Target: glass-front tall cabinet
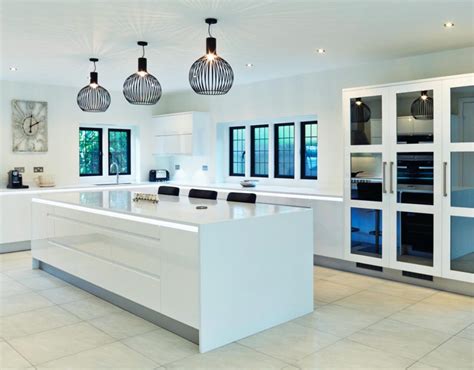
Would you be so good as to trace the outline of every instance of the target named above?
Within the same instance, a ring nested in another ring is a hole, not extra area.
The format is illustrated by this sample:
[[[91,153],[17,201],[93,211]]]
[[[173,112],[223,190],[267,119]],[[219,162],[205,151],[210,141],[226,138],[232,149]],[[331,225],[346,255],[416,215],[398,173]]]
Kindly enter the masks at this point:
[[[345,137],[345,172],[344,176],[345,220],[345,258],[352,261],[415,273],[420,277],[440,276],[465,281],[473,281],[474,267],[474,74],[415,81],[374,87],[343,90]]]

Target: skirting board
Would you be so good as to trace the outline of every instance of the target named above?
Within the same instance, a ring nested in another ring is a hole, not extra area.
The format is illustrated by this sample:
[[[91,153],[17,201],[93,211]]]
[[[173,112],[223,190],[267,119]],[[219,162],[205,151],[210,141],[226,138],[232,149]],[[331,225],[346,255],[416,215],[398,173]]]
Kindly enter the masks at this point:
[[[15,252],[31,250],[31,243],[28,239],[28,241],[15,242],[11,243],[4,243],[0,244],[0,254]]]
[[[109,291],[84,280],[43,262],[33,259],[33,265],[54,276],[90,293],[115,305],[158,326],[176,334],[196,344],[199,344],[199,330],[177,321],[162,314],[145,307]]]
[[[314,255],[314,265],[336,269],[375,277],[395,281],[414,285],[466,295],[470,296],[474,296],[474,291],[471,283],[436,277],[433,277],[432,281],[413,277],[403,276],[402,271],[383,267],[383,271],[377,271],[366,268],[357,267],[356,262],[349,261],[326,257],[324,256]]]

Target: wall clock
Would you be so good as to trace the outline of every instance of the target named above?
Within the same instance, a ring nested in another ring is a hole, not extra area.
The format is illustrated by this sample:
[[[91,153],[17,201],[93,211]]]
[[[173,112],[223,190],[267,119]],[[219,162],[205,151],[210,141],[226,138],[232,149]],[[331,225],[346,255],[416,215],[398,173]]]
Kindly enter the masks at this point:
[[[12,123],[13,145],[13,152],[48,152],[47,112],[47,102],[32,101],[16,100],[12,100]]]

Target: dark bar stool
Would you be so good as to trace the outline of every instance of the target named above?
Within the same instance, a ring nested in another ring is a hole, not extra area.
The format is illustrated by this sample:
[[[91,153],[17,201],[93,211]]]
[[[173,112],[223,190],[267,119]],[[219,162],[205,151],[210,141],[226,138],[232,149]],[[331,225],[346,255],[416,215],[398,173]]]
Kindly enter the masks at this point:
[[[250,203],[256,203],[256,194],[252,193],[246,193],[230,192],[227,197],[227,201],[239,202]]]
[[[216,191],[208,190],[195,189],[191,189],[189,192],[188,196],[191,198],[196,198],[205,199],[216,200],[217,198],[218,193]]]
[[[179,196],[180,190],[178,187],[166,186],[160,186],[158,190],[158,194],[168,195],[175,196]]]

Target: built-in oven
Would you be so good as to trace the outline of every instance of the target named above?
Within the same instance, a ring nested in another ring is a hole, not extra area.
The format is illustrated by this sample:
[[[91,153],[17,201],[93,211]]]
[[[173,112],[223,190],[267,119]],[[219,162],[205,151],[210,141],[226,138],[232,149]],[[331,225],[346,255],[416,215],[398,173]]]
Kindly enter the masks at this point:
[[[402,203],[427,204],[433,204],[433,177],[434,173],[433,158],[433,153],[427,152],[421,153],[399,153],[397,157],[397,202]]]

